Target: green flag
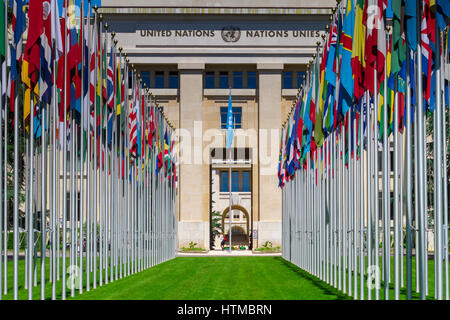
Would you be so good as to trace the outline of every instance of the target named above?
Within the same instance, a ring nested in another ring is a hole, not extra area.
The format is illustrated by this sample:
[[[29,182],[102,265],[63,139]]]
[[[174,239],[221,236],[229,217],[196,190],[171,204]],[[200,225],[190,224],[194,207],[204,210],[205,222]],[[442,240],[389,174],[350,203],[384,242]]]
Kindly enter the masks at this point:
[[[406,47],[404,42],[402,38],[403,29],[402,9],[402,1],[398,0],[394,0],[396,1],[392,1],[392,8],[394,16],[393,23],[392,46],[392,57],[391,74],[397,74],[400,70],[403,64],[403,62],[406,58]]]

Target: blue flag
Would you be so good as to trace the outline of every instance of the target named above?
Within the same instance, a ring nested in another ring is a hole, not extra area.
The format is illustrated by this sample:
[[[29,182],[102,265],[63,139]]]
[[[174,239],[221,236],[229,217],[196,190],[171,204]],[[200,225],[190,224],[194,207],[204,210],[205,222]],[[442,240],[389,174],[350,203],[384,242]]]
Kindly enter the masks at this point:
[[[408,44],[409,47],[415,52],[417,48],[417,13],[416,2],[414,1],[405,1],[405,10],[406,28],[406,32]]]
[[[231,145],[233,140],[233,129],[234,125],[232,109],[232,104],[231,89],[229,92],[229,100],[227,116],[227,122],[226,127],[227,131],[226,146],[227,150]]]

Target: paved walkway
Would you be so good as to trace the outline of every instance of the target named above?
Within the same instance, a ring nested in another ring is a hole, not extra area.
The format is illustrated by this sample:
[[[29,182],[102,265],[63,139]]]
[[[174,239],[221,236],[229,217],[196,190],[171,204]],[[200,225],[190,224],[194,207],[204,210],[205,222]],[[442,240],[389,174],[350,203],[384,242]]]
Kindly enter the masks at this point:
[[[178,251],[177,256],[182,257],[197,257],[226,256],[228,257],[233,256],[259,256],[263,257],[272,256],[281,256],[281,253],[255,253],[250,250],[232,250],[231,254],[229,250],[212,250],[210,251],[205,253],[201,253],[195,252],[196,253],[184,252],[179,252]]]

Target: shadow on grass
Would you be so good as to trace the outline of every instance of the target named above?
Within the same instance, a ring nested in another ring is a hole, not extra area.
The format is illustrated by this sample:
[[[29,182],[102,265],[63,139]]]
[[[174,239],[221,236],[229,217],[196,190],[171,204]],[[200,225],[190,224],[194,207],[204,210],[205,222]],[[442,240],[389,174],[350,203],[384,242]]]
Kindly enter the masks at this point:
[[[288,261],[281,257],[274,257],[275,260],[281,263],[292,271],[296,273],[304,279],[309,281],[326,295],[335,296],[337,300],[351,300],[352,298],[344,294],[326,283],[318,278],[301,269]]]

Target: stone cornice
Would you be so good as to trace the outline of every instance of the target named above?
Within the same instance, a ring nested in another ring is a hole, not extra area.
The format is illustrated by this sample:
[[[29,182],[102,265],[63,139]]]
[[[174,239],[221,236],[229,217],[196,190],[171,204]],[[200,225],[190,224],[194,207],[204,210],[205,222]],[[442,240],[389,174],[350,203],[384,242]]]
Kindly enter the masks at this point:
[[[124,7],[100,7],[98,12],[106,15],[109,14],[130,14],[134,15],[139,14],[201,14],[227,15],[229,14],[236,15],[312,15],[330,15],[332,8],[239,8],[209,7],[207,8],[197,7]]]

